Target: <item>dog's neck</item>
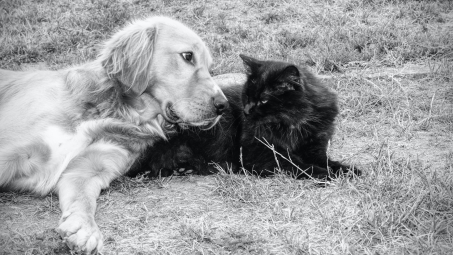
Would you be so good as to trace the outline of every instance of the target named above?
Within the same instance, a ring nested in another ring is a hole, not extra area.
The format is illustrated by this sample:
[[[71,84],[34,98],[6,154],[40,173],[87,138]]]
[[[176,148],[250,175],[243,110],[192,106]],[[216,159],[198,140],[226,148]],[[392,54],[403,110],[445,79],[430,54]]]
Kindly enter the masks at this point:
[[[143,128],[143,133],[150,129],[158,132],[160,136],[165,137],[169,125],[165,121],[162,117],[158,117],[161,113],[160,105],[151,95],[146,92],[140,95],[138,95],[131,90],[125,89],[130,87],[116,79],[108,76],[99,61],[95,61],[79,67],[69,69],[66,79],[66,83],[70,94],[79,94],[73,97],[81,98],[78,105],[82,112],[81,117],[83,120],[112,118],[135,125],[139,128]]]

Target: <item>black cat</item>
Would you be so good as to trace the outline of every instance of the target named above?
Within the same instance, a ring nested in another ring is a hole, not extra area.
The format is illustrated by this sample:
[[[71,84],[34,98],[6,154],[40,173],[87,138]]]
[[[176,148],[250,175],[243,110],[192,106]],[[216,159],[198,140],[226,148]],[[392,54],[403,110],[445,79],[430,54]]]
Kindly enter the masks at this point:
[[[219,163],[223,168],[231,167],[235,173],[244,170],[262,176],[273,175],[277,167],[297,178],[312,177],[326,180],[351,170],[357,175],[361,175],[361,171],[328,158],[326,154],[328,143],[334,133],[334,121],[338,111],[336,95],[324,86],[307,70],[285,62],[269,61],[262,61],[240,54],[249,75],[247,81],[243,86],[234,86],[222,88],[230,103],[230,107],[215,127],[209,130],[181,130],[167,142],[163,141],[150,148],[129,172],[132,176],[148,170],[151,177],[172,175],[174,169],[192,169],[199,174],[209,174],[216,171],[211,162]],[[258,139],[273,146],[274,152],[262,143]],[[291,160],[282,159],[281,155]]]

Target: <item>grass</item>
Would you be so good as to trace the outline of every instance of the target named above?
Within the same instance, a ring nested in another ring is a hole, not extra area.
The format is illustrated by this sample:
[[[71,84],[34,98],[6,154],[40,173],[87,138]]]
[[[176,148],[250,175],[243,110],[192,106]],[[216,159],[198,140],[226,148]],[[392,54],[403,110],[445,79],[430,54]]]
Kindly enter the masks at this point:
[[[417,1],[389,1],[385,0],[365,1],[344,0],[336,1],[301,1],[291,0],[278,2],[270,1],[193,1],[189,4],[184,1],[109,1],[105,0],[93,1],[32,1],[18,0],[8,1],[2,0],[1,12],[2,36],[0,55],[1,67],[13,68],[25,63],[45,61],[49,65],[55,68],[91,59],[96,55],[96,44],[106,38],[118,27],[124,24],[127,20],[152,14],[169,15],[184,21],[201,34],[211,47],[217,63],[212,72],[217,74],[242,70],[236,55],[240,52],[263,58],[276,58],[315,66],[317,71],[343,71],[350,63],[365,62],[369,65],[399,66],[408,61],[425,61],[429,59],[451,58],[453,46],[451,45],[452,33],[449,24],[452,5],[449,1],[433,1],[429,3]]]
[[[120,178],[100,196],[96,219],[104,234],[105,254],[450,254],[453,250],[453,91],[452,81],[453,33],[453,4],[448,1],[384,0],[228,1],[150,1],[134,0],[52,1],[0,0],[0,67],[14,70],[32,68],[36,65],[56,69],[87,61],[96,57],[99,44],[127,20],[152,14],[172,16],[185,22],[200,34],[212,51],[214,58],[213,74],[244,71],[237,54],[243,53],[260,58],[284,60],[311,67],[314,72],[325,75],[324,81],[338,92],[341,112],[337,121],[337,131],[328,152],[332,158],[358,165],[364,172],[364,176],[355,180],[339,179],[322,188],[311,180],[297,181],[282,175],[267,179],[225,173],[207,177],[177,177],[154,180]],[[0,193],[0,239],[0,254],[62,254],[70,253],[53,230],[57,225],[60,215],[58,200],[55,196],[36,198],[26,194]],[[428,71],[404,75],[405,71],[415,66]]]

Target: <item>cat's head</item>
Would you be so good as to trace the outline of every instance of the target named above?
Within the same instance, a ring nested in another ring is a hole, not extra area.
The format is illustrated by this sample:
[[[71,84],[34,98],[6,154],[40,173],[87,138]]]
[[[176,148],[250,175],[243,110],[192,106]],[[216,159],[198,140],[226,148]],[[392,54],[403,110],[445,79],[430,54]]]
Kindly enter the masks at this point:
[[[269,114],[276,106],[285,104],[284,100],[287,100],[292,95],[296,94],[301,95],[303,91],[303,88],[299,70],[295,65],[288,63],[276,61],[265,61],[259,60],[240,54],[242,60],[247,71],[248,78],[243,90],[242,100],[244,108],[244,113],[247,115],[257,112],[261,112],[264,114]]]

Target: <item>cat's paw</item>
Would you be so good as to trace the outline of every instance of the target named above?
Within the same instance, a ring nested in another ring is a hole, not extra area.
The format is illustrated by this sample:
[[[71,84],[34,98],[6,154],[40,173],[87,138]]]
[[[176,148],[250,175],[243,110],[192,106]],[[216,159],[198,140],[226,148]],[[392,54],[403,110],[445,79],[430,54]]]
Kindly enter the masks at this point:
[[[146,177],[150,178],[151,179],[161,177],[168,177],[173,175],[174,173],[173,169],[167,168],[162,168],[156,171],[150,170],[152,171],[147,172]]]

